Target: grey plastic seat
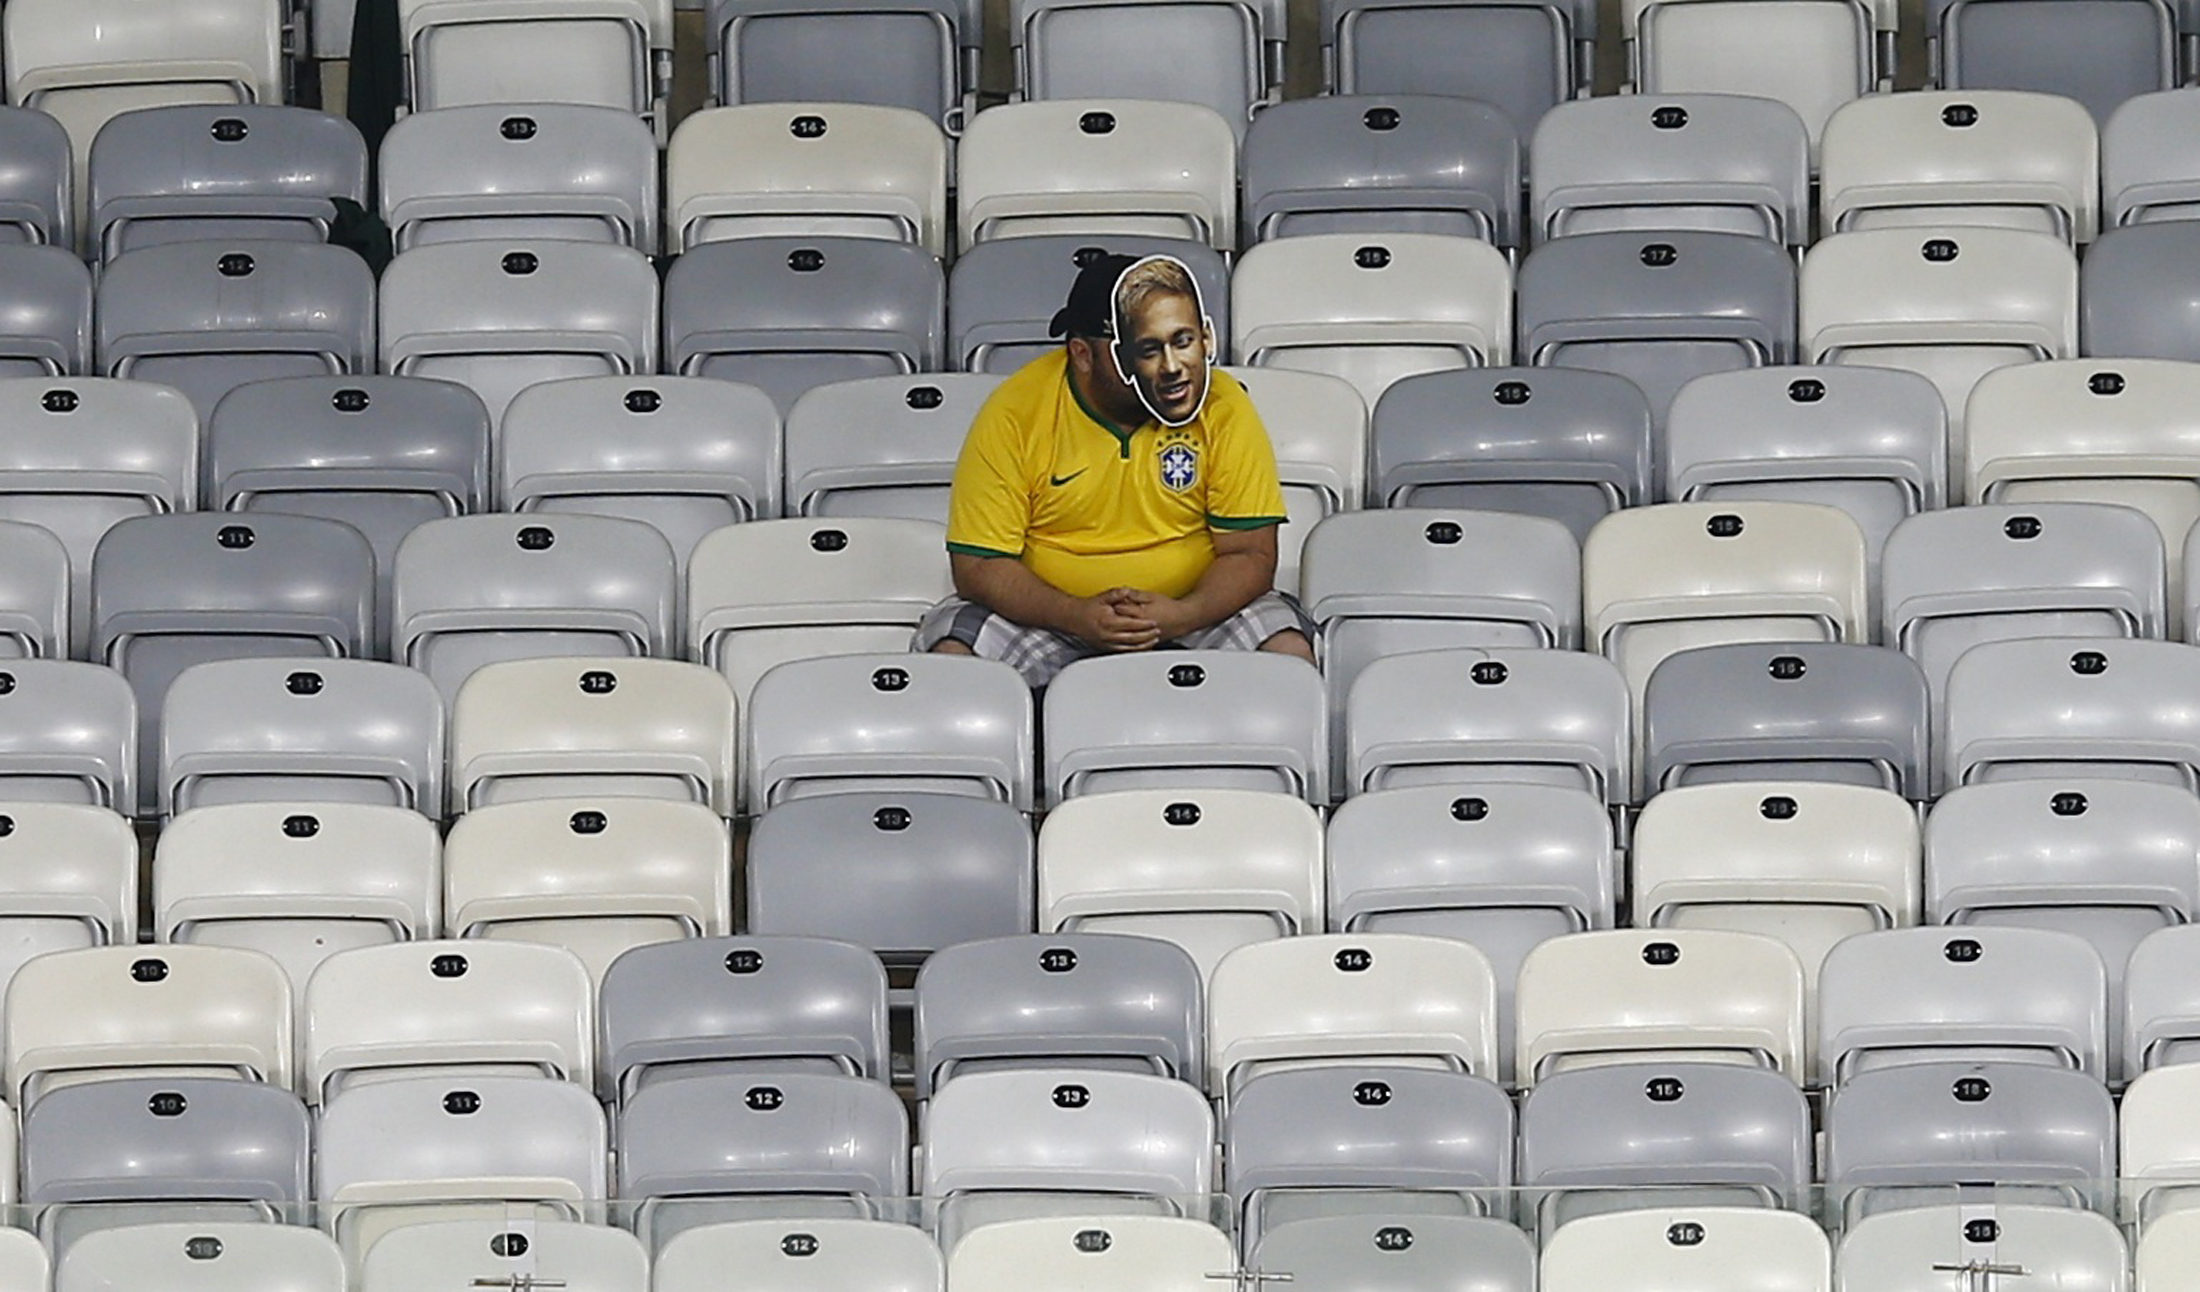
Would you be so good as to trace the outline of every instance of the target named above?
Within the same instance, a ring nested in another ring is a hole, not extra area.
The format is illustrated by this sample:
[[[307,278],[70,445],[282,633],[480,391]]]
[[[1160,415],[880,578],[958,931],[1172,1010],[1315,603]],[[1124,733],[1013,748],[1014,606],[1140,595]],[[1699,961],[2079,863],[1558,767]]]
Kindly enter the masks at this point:
[[[363,373],[375,368],[376,282],[366,263],[350,249],[329,244],[244,239],[148,245],[116,257],[101,273],[97,293],[97,363],[100,374],[167,383],[189,395],[203,424],[226,392],[246,382],[288,376]]]
[[[68,133],[54,117],[39,111],[11,106],[0,112],[0,240],[74,248],[73,161]]]
[[[927,960],[917,979],[914,1022],[916,1090],[925,1099],[957,1074],[1002,1068],[1111,1069],[1151,1072],[1201,1086],[1204,1081],[1204,983],[1196,963],[1181,948],[1160,939],[1112,934],[1051,933],[992,938],[944,947]]]
[[[2118,1046],[2124,1075],[2132,1079],[2155,1067],[2191,1061],[2200,1048],[2200,976],[2194,969],[2200,962],[2200,933],[2189,924],[2160,929],[2148,935],[2134,949],[2123,973],[2124,1003]]]
[[[197,491],[199,451],[198,419],[188,400],[177,391],[148,382],[93,378],[60,379],[33,377],[0,380],[0,518],[32,523],[57,536],[66,551],[70,577],[70,625],[65,637],[81,655],[90,623],[91,566],[97,542],[121,518],[190,510]]]
[[[1651,410],[1640,389],[1629,379],[1609,373],[1567,368],[1497,368],[1432,372],[1405,377],[1387,389],[1374,410],[1371,441],[1374,501],[1380,506],[1474,508],[1548,517],[1566,524],[1577,542],[1608,512],[1650,501]]]
[[[428,672],[449,704],[475,667],[499,660],[554,656],[665,657],[676,643],[677,566],[667,542],[655,529],[638,521],[587,515],[551,517],[499,514],[436,520],[415,528],[401,544],[396,562],[390,620],[393,659]]]
[[[2197,213],[2193,204],[2200,199],[2200,157],[2194,150],[2195,97],[2167,90],[2133,96],[2100,123],[2103,212],[2103,228],[2192,218]]]
[[[1626,375],[1642,389],[1660,425],[1677,389],[1692,375],[1792,362],[1796,349],[1796,278],[1794,261],[1781,246],[1761,237],[1686,231],[1583,234],[1545,242],[1522,261],[1518,277],[1518,353],[1523,364],[1584,367]]]
[[[1860,1075],[1833,1093],[1825,1115],[1828,1210],[1851,1224],[1872,1212],[1961,1201],[2028,1202],[2100,1209],[2108,1202],[2102,1191],[2117,1172],[2115,1109],[2106,1086],[2092,1074],[2021,1064],[1938,1062],[1906,1065]]]
[[[935,370],[943,366],[946,290],[940,263],[921,247],[878,239],[765,237],[706,244],[679,255],[664,280],[665,368],[673,373],[749,382],[770,394],[784,416],[802,392],[829,381]]]
[[[403,0],[398,19],[402,30],[404,98],[410,110],[424,111],[486,103],[584,103],[620,108],[659,126],[667,119],[672,72],[673,4],[668,0],[632,5],[581,3],[531,7],[520,12],[449,5],[442,0]]]
[[[2186,220],[2106,229],[2086,255],[2080,274],[2080,323],[2083,354],[2100,356],[2200,360],[2200,276],[2194,273],[2195,256],[2200,256],[2200,225]]]
[[[72,640],[70,563],[66,547],[50,531],[31,523],[0,519],[0,659],[69,658]]]
[[[1614,925],[1616,864],[1612,821],[1598,801],[1574,789],[1535,784],[1475,783],[1467,771],[1458,785],[1427,785],[1359,794],[1343,803],[1331,817],[1326,842],[1329,925],[1336,931],[1426,934],[1471,942],[1488,957],[1497,985],[1497,1030],[1501,1070],[1510,1073],[1514,1040],[1512,993],[1521,959],[1545,938]]]
[[[1608,659],[1578,651],[1468,648],[1391,656],[1369,664],[1349,696],[1345,713],[1350,792],[1416,785],[1495,782],[1557,785],[1587,791],[1595,801],[1616,807],[1633,800],[1633,729],[1625,681]]]
[[[1429,94],[1469,97],[1496,104],[1510,115],[1521,138],[1528,138],[1547,109],[1574,96],[1578,86],[1588,81],[1598,24],[1594,7],[1572,0],[1325,0],[1319,12],[1325,88],[1341,94]]]
[[[473,391],[455,382],[375,375],[280,378],[237,386],[215,406],[205,432],[205,502],[209,509],[318,516],[350,524],[368,538],[376,557],[378,602],[386,606],[395,553],[406,532],[425,521],[485,510],[489,505],[490,422],[487,411]],[[386,624],[377,624],[377,644],[386,643]]]
[[[1514,1113],[1501,1086],[1483,1077],[1413,1067],[1350,1064],[1262,1073],[1232,1094],[1222,1136],[1225,1172],[1242,1244],[1250,1247],[1279,1226],[1327,1217],[1459,1219],[1503,1213],[1514,1176]]]
[[[2200,881],[2191,860],[2200,854],[2200,802],[2178,787],[2130,781],[2077,779],[2049,784],[2020,782],[1963,786],[1944,795],[1926,822],[1925,918],[1947,925],[2004,925],[2059,930],[2083,937],[2094,946],[2108,972],[2109,1025],[2113,1033],[2122,1027],[2126,968],[2136,946],[2153,931],[2187,924],[2200,909]],[[2110,1078],[2120,1081],[2135,1076],[2112,1050]]]
[[[976,90],[982,26],[978,10],[958,0],[711,0],[707,7],[706,35],[712,99],[721,104],[805,101],[866,103],[911,109],[946,125],[960,120],[967,92]]]
[[[513,396],[530,384],[563,377],[648,374],[658,368],[659,282],[647,257],[627,246],[538,239],[419,245],[392,260],[383,275],[380,292],[381,368],[391,374],[455,379],[478,393],[498,426]]]
[[[55,376],[90,372],[93,352],[92,309],[94,292],[90,270],[73,252],[57,245],[0,246],[0,333],[0,376]]]
[[[745,936],[683,940],[635,948],[614,961],[600,988],[598,1007],[603,1095],[619,1105],[658,1081],[729,1071],[803,1071],[884,1079],[887,1073],[887,991],[885,973],[875,957],[853,944],[801,937]]]
[[[949,488],[962,443],[976,415],[1001,379],[985,373],[936,373],[864,378],[812,387],[788,412],[785,430],[785,508],[790,515],[890,517],[947,522]],[[1014,248],[1019,239],[997,245]]]
[[[218,513],[190,513],[121,520],[101,539],[93,561],[90,655],[126,676],[138,698],[140,770],[138,812],[152,812],[158,806],[159,730],[164,698],[176,676],[193,664],[217,659],[263,657],[357,657],[365,652],[374,619],[374,556],[365,538],[346,524],[315,518],[275,515],[241,518]]]
[[[1019,98],[1030,100],[1077,100],[1109,96],[1125,99],[1166,99],[1203,105],[1219,113],[1242,139],[1249,117],[1281,96],[1286,18],[1284,6],[1260,0],[1179,0],[1172,4],[1015,0],[1009,11],[1009,32]]]
[[[1222,254],[1203,242],[1186,238],[1111,233],[1103,235],[1049,234],[988,240],[964,250],[947,274],[948,360],[958,370],[1006,375],[1034,358],[1061,348],[1062,339],[1049,336],[1050,324],[1083,265],[1102,254],[1167,255],[1181,261],[1192,274],[1214,325],[1215,360],[1226,358],[1229,342],[1229,270]]]
[[[1919,660],[1936,695],[1945,696],[1949,671],[1963,652],[1981,643],[2019,638],[2162,637],[2166,620],[2166,556],[2154,521],[2136,509],[2105,504],[2040,502],[2015,504],[1981,504],[1913,516],[1898,524],[1888,539],[1882,562],[1883,639]]]
[[[1206,1194],[1215,1190],[1215,1121],[1204,1093],[1186,1083],[1148,1073],[1079,1069],[1066,1071],[1002,1070],[965,1075],[936,1089],[923,1117],[917,1184],[926,1203],[926,1215],[945,1249],[952,1251],[960,1237],[985,1224],[1035,1216],[1126,1214],[1205,1217]]]
[[[1426,232],[1477,237],[1511,249],[1522,245],[1519,205],[1522,142],[1504,110],[1483,102],[1428,95],[1335,95],[1279,103],[1259,113],[1246,131],[1240,165],[1244,188],[1243,236],[1250,241],[1294,234],[1336,232]]]
[[[1901,369],[1848,366],[1780,366],[1707,374],[1686,382],[1675,395],[1665,424],[1662,493],[1673,502],[1745,499],[1825,503],[1846,510],[1863,531],[1872,568],[1876,569],[1888,534],[1903,517],[1944,506],[1948,498],[1946,410],[1931,380]]]
[[[208,804],[294,800],[383,804],[440,816],[444,781],[445,714],[441,698],[425,675],[391,664],[359,659],[254,658],[204,661],[179,673],[164,698],[160,742],[159,808],[163,817]]]
[[[617,1196],[635,1205],[633,1228],[651,1251],[658,1251],[682,1231],[718,1221],[775,1217],[871,1218],[909,1190],[909,1129],[904,1107],[887,1083],[849,1076],[783,1071],[705,1075],[655,1083],[635,1093],[620,1113]]]
[[[683,569],[696,542],[707,532],[728,524],[776,516],[780,509],[780,416],[764,392],[728,381],[642,375],[548,380],[518,392],[506,410],[499,438],[499,498],[502,509],[525,513],[581,513],[622,517],[652,524],[669,542]]]
[[[1793,248],[1809,240],[1810,137],[1802,118],[1780,100],[1725,94],[1658,94],[1569,100],[1545,114],[1528,143],[1533,177],[1529,223],[1535,240],[1589,232],[1679,230],[1747,233]]]
[[[342,1252],[328,1236],[311,1227],[228,1221],[196,1223],[186,1221],[130,1226],[96,1232],[73,1245],[55,1273],[56,1292],[120,1292],[145,1286],[148,1281],[170,1292],[347,1292],[346,1272]]]
[[[166,242],[258,239],[324,242],[347,209],[354,218],[368,201],[368,148],[358,129],[342,117],[278,104],[241,103],[161,107],[121,113],[99,129],[88,158],[89,242],[102,261],[128,250]]]
[[[963,656],[906,653],[822,656],[779,664],[758,681],[749,702],[745,756],[746,800],[753,813],[796,798],[856,791],[962,794],[1007,804],[1022,813],[1034,810],[1035,708],[1021,677],[1006,663]]]
[[[2200,731],[2181,697],[2191,694],[2200,657],[2183,644],[2135,640],[2068,638],[2033,638],[1974,646],[1951,671],[1936,733],[1936,761],[1943,790],[1980,780],[2059,779],[2074,775],[2107,776],[2159,781],[2190,787],[2200,784]]]
[[[399,250],[442,241],[526,241],[547,238],[613,243],[653,255],[658,248],[660,199],[656,141],[648,125],[633,113],[596,105],[532,103],[521,106],[486,104],[405,115],[390,127],[380,147],[378,171],[381,215]]]
[[[310,1194],[310,1117],[301,1100],[287,1090],[257,1082],[201,1077],[156,1076],[91,1082],[53,1090],[25,1115],[21,1144],[24,1204],[35,1209],[37,1228],[60,1253],[96,1229],[168,1221],[252,1220],[295,1223]]]
[[[1525,1233],[1509,1222],[1495,1219],[1406,1215],[1402,1216],[1338,1216],[1288,1222],[1270,1228],[1246,1256],[1247,1268],[1291,1276],[1295,1286],[1326,1288],[1342,1292],[1534,1292],[1536,1251]]]
[[[1833,1088],[1870,1071],[1921,1062],[1963,1059],[2077,1069],[2099,1081],[2106,1077],[2107,974],[2091,944],[2073,934],[2035,928],[1987,926],[1944,928],[1930,926],[1859,933],[1834,944],[1819,972],[1818,1025],[1818,1083]]]
[[[374,1245],[361,1265],[359,1286],[362,1292],[421,1292],[426,1289],[524,1285],[531,1279],[537,1288],[554,1283],[570,1292],[648,1292],[648,1256],[633,1235],[603,1223],[556,1220],[508,1222],[497,1217],[402,1226]]]
[[[1328,803],[1330,771],[1328,702],[1321,675],[1302,660],[1273,652],[1202,650],[1158,652],[1083,659],[1063,670],[1046,690],[1043,709],[1045,798],[1055,805],[1079,794],[1147,787],[1277,789],[1318,805]]]
[[[2024,1278],[2041,1280],[2040,1285],[2078,1292],[2126,1292],[2131,1252],[2116,1222],[2098,1213],[2017,1203],[1980,1206],[1923,1206],[1865,1217],[1842,1236],[1837,1252],[1835,1292],[1940,1292],[1949,1287],[1950,1267],[1972,1263],[2027,1270]]]
[[[1926,677],[1914,660],[1896,650],[1859,644],[1797,642],[1774,644],[1738,643],[1683,650],[1661,661],[1651,674],[1644,699],[1644,788],[1649,793],[1676,786],[1736,780],[1818,780],[1883,787],[1919,803],[1931,797],[1928,745],[1930,714]]]
[[[111,808],[127,816],[136,813],[139,727],[136,701],[128,680],[111,669],[71,660],[10,660],[0,667],[0,748],[0,795],[11,801],[85,804]]]
[[[1669,1064],[1635,1063],[1558,1072],[1539,1081],[1521,1103],[1519,1180],[1523,1221],[1545,1235],[1572,1218],[1649,1207],[1764,1206],[1794,1209],[1802,1205],[1812,1180],[1813,1140],[1810,1108],[1796,1082],[1776,1071],[1724,1064],[1682,1062]]]
[[[1032,829],[1015,806],[958,794],[881,792],[833,793],[781,802],[755,821],[746,853],[748,927],[754,933],[832,938],[866,947],[893,964],[918,964],[935,951],[973,941],[1031,931],[1035,878]]]
[[[2013,3],[2008,0],[1930,0],[1924,11],[1932,83],[1945,88],[1988,88],[2045,92],[2079,100],[2099,122],[2106,122],[2121,103],[2136,95],[2178,86],[2178,12],[2164,0],[2063,0],[2054,4]]]

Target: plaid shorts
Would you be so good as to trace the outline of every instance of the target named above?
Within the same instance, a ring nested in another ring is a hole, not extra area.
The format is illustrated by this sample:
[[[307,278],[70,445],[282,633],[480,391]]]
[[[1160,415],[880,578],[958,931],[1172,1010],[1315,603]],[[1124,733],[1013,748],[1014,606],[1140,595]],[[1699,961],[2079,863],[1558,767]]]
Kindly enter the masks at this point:
[[[929,610],[916,629],[911,649],[924,653],[948,638],[960,641],[980,657],[1002,661],[1017,669],[1032,689],[1043,688],[1062,668],[1079,659],[1109,653],[1052,630],[1024,626],[1002,617],[973,602],[952,595]],[[1255,649],[1279,632],[1297,630],[1312,640],[1314,627],[1294,598],[1279,592],[1269,592],[1255,599],[1236,614],[1208,628],[1164,644],[1164,648],[1199,649]]]

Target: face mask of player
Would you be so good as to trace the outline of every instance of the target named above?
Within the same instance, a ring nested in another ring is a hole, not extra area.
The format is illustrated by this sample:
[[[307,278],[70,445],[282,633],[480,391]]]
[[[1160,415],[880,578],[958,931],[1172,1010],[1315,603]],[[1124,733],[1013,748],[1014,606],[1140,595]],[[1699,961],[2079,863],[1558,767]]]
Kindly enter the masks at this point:
[[[1167,427],[1183,426],[1200,416],[1208,392],[1213,328],[1201,302],[1197,281],[1184,266],[1170,257],[1153,256],[1131,265],[1118,278],[1110,298],[1115,301],[1115,341],[1108,347],[1119,379],[1135,391],[1142,406],[1154,420]],[[1179,286],[1147,290],[1134,309],[1123,309],[1127,286],[1138,280],[1151,281],[1155,263],[1175,266],[1177,283],[1190,286],[1188,296]]]

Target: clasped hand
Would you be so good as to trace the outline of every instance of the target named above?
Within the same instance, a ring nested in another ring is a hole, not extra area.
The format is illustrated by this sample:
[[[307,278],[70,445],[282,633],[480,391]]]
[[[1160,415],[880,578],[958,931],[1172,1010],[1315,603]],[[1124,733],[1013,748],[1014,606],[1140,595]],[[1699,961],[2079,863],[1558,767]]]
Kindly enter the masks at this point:
[[[1121,586],[1081,600],[1079,636],[1092,645],[1112,651],[1126,652],[1150,649],[1161,642],[1179,637],[1189,630],[1189,619],[1180,600],[1138,589]]]

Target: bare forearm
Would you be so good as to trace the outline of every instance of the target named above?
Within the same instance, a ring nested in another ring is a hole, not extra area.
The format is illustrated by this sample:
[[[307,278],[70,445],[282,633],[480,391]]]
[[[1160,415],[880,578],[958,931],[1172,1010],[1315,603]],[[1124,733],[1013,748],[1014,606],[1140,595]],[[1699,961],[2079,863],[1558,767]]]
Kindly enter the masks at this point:
[[[1226,620],[1273,587],[1275,561],[1273,552],[1220,552],[1191,590],[1179,599],[1189,623],[1173,635],[1180,636],[1205,629]]]

